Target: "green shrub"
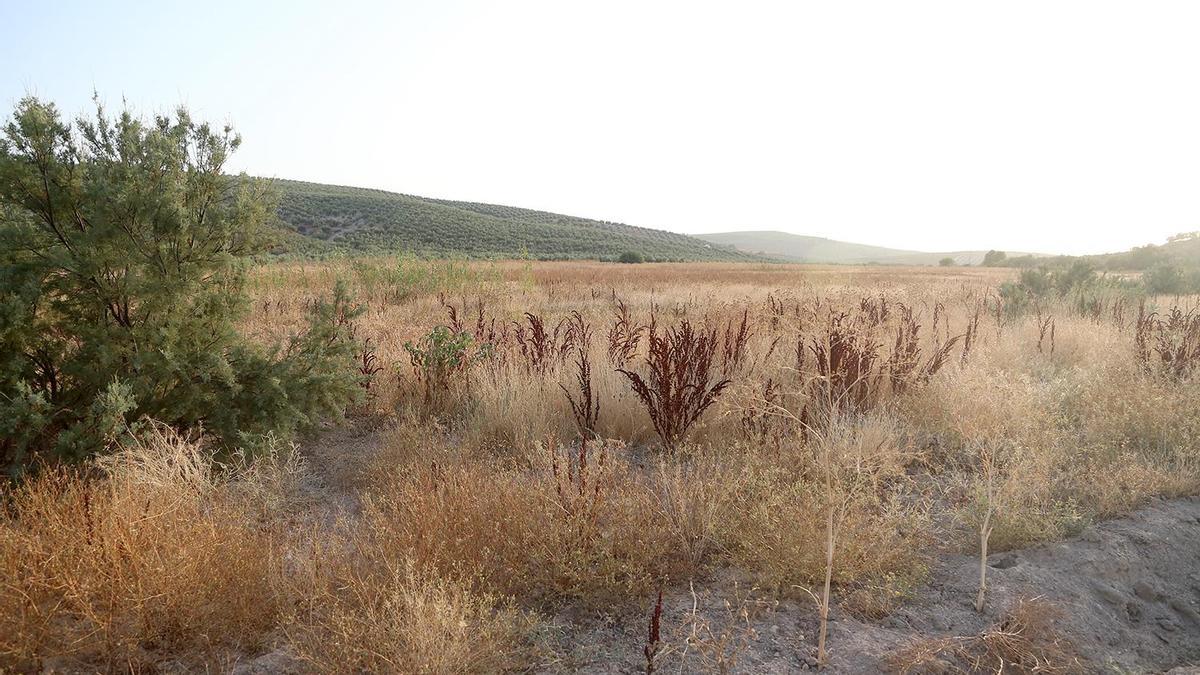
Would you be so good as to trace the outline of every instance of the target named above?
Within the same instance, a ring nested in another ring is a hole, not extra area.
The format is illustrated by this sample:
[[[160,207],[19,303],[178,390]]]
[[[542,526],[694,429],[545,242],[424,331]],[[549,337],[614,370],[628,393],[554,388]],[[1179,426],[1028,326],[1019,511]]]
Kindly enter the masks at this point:
[[[1004,266],[1008,255],[1005,252],[996,250],[989,250],[985,255],[981,264],[982,266],[989,267],[995,267]]]
[[[1153,294],[1176,295],[1191,292],[1189,281],[1182,269],[1176,265],[1168,263],[1160,263],[1149,269],[1143,276],[1143,282],[1147,291]]]
[[[1054,289],[1055,285],[1053,276],[1049,271],[1044,268],[1038,268],[1036,269],[1027,269],[1022,271],[1019,277],[1019,284],[1031,295],[1035,297],[1045,297]]]
[[[1053,274],[1054,285],[1059,294],[1064,296],[1074,291],[1080,291],[1095,284],[1097,280],[1096,268],[1087,260],[1080,259],[1072,262],[1070,266]]]
[[[641,253],[634,251],[627,251],[620,254],[617,262],[629,264],[636,264],[645,262],[645,258]]]
[[[64,124],[54,105],[26,97],[0,133],[0,469],[17,475],[35,458],[78,459],[104,449],[147,416],[186,430],[204,427],[225,447],[241,446],[267,433],[285,437],[348,404],[358,393],[348,324],[354,313],[344,293],[314,309],[309,330],[273,352],[249,344],[236,332],[235,321],[245,309],[244,273],[248,257],[264,250],[276,202],[263,182],[224,175],[224,163],[241,141],[228,127],[218,132],[191,119],[185,110],[146,123],[126,112],[112,119],[98,105],[94,119]]]
[[[426,403],[439,402],[453,391],[465,385],[470,366],[488,357],[491,352],[491,344],[476,346],[472,334],[465,332],[455,332],[445,326],[438,326],[417,343],[407,342],[403,346],[409,357],[414,373],[423,386]]]

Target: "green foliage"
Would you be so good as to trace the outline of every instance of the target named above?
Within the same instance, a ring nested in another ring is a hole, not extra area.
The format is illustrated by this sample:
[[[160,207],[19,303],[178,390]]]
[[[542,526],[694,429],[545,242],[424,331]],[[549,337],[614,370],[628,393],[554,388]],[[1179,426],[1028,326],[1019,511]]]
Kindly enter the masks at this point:
[[[1174,283],[1174,272],[1169,267],[1176,267],[1183,278],[1184,288],[1198,288],[1188,283],[1194,274],[1200,273],[1200,238],[1193,233],[1182,233],[1169,237],[1165,245],[1146,245],[1133,248],[1126,252],[1091,256],[1083,258],[1064,256],[1038,259],[1037,264],[1055,269],[1065,269],[1080,260],[1085,260],[1101,270],[1114,271],[1136,271],[1149,272],[1157,268],[1162,268],[1160,281],[1168,286]]]
[[[621,253],[617,260],[621,263],[632,264],[645,263],[645,258],[641,253],[634,251],[627,251],[622,253]]]
[[[1200,267],[1188,270],[1177,264],[1163,262],[1158,264],[1146,271],[1143,277],[1143,282],[1148,292],[1153,294],[1172,295],[1178,295],[1194,293],[1200,293]]]
[[[1055,281],[1051,272],[1044,268],[1031,269],[1023,270],[1019,277],[1019,285],[1031,295],[1039,298],[1048,296],[1055,287]]]
[[[1003,266],[1007,258],[1007,254],[1005,252],[996,250],[989,250],[985,255],[981,264],[986,267],[996,267]]]
[[[500,274],[494,269],[483,269],[460,260],[448,259],[424,259],[411,255],[402,255],[389,259],[396,261],[391,265],[368,260],[355,260],[353,266],[354,274],[368,295],[382,295],[398,303],[415,295],[438,293],[455,293],[472,286],[491,281],[500,281]]]
[[[939,260],[938,264],[942,267],[947,267],[954,266],[956,263],[955,259],[951,257],[944,257]]]
[[[1023,313],[1038,305],[1039,301],[1049,298],[1073,298],[1076,311],[1082,314],[1095,314],[1097,308],[1103,306],[1103,298],[1123,297],[1127,299],[1140,293],[1141,288],[1138,284],[1118,278],[1098,275],[1095,266],[1087,259],[1074,259],[1068,267],[1056,269],[1044,267],[1022,270],[1017,281],[1000,284],[999,293],[1006,311],[1011,317]]]
[[[351,332],[352,321],[361,314],[361,308],[353,305],[343,284],[338,283],[332,298],[320,301],[309,311],[308,324],[304,331],[289,338],[284,346],[267,353],[244,344],[231,352],[231,361],[236,370],[239,387],[229,393],[231,403],[211,412],[204,426],[219,437],[244,449],[254,450],[269,438],[288,438],[311,427],[321,419],[339,416],[350,405],[361,399],[363,377],[358,370],[358,349]]]
[[[246,257],[264,249],[276,203],[263,182],[224,176],[223,165],[241,141],[228,127],[218,131],[192,120],[185,110],[146,122],[126,112],[110,118],[97,103],[95,117],[65,124],[53,105],[26,97],[17,106],[0,139],[0,433],[0,467],[17,474],[36,456],[74,460],[108,447],[119,436],[136,430],[136,422],[146,416],[183,428],[206,428],[228,447],[267,432],[285,436],[355,396],[352,344],[332,313],[348,314],[345,297],[317,306],[311,330],[274,354],[250,346],[238,334],[233,323],[245,307],[244,274]]]
[[[1018,256],[1008,256],[1004,262],[1004,266],[1016,268],[1031,268],[1036,266],[1045,258],[1038,258],[1030,254]]]
[[[718,246],[685,235],[627,225],[504,206],[423,198],[376,190],[289,181],[277,181],[281,192],[279,215],[289,230],[299,234],[288,237],[278,251],[305,257],[327,257],[338,252],[387,254],[402,251],[436,257],[560,259],[615,259],[625,251],[638,251],[648,258],[658,260],[756,260],[754,256]]]
[[[1092,285],[1097,281],[1097,275],[1095,267],[1088,260],[1082,259],[1073,262],[1066,270],[1058,271],[1052,275],[1054,286],[1060,296],[1064,296],[1074,291],[1080,290]]]
[[[465,383],[470,366],[491,356],[491,345],[487,344],[476,346],[472,335],[467,332],[455,332],[445,326],[437,326],[417,343],[409,341],[404,344],[404,349],[408,353],[415,375],[424,384],[426,401],[438,400],[444,394]]]

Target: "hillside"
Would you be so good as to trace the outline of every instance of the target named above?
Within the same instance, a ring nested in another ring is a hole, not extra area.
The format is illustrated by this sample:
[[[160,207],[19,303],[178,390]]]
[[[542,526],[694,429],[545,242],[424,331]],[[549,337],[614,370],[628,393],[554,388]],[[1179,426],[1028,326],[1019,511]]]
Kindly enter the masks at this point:
[[[1125,252],[1105,254],[1089,257],[1094,263],[1106,269],[1143,270],[1159,265],[1168,264],[1192,269],[1200,267],[1200,232],[1178,234],[1165,243],[1157,245],[1153,244],[1137,247]]]
[[[718,245],[735,247],[739,250],[800,262],[843,264],[865,264],[870,263],[908,265],[935,265],[943,258],[950,257],[959,265],[975,265],[981,263],[986,251],[925,252],[891,248],[846,242],[819,237],[798,235],[776,231],[747,231],[696,235],[701,239]]]
[[[352,253],[385,253],[403,251],[421,254],[475,257],[515,257],[527,254],[533,258],[574,259],[614,259],[626,251],[638,252],[649,260],[725,261],[754,260],[759,257],[684,235],[653,229],[505,206],[423,198],[379,190],[336,186],[278,179],[274,183],[281,196],[279,215],[286,228],[302,236],[286,236],[282,246],[285,251],[315,255],[339,250]]]

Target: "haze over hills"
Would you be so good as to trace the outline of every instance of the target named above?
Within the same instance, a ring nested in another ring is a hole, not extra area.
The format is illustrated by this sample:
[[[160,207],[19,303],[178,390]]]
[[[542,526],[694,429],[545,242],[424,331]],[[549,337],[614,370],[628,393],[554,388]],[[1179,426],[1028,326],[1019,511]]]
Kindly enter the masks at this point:
[[[842,264],[861,264],[936,265],[943,258],[951,258],[959,265],[978,265],[982,260],[987,251],[926,252],[891,248],[847,242],[820,237],[800,235],[777,231],[741,231],[696,235],[701,239],[724,246],[730,246],[742,251],[798,262]],[[1010,255],[1027,255],[1023,253],[1010,253]]]
[[[522,257],[562,259],[616,259],[624,253],[635,252],[649,260],[712,261],[751,261],[763,258],[686,235],[659,230],[507,206],[425,198],[379,190],[284,180],[272,181],[280,194],[279,216],[285,227],[301,236],[289,236],[283,244],[285,250],[318,255],[332,252],[361,253],[393,253],[401,251],[437,256],[492,257]]]

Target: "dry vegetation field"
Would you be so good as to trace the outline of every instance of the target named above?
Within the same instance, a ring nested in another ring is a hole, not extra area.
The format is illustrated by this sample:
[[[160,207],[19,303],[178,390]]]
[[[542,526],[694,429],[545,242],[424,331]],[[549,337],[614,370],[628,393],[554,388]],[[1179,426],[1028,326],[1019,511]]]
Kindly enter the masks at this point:
[[[1200,493],[1200,328],[1193,298],[1068,297],[1013,314],[995,291],[1011,270],[707,264],[467,263],[383,260],[263,265],[251,271],[253,303],[242,329],[268,344],[301,327],[305,308],[342,280],[365,311],[353,320],[368,400],[323,434],[256,458],[224,457],[213,467],[202,438],[181,438],[165,430],[81,473],[52,472],[18,488],[0,534],[0,663],[17,670],[226,670],[262,654],[309,672],[475,672],[596,669],[615,660],[638,672],[747,670],[763,616],[785,606],[806,618],[788,639],[798,668],[839,654],[838,634],[824,635],[823,614],[879,623],[914,599],[944,556],[996,553],[1075,536],[1093,523],[1127,514],[1154,499]],[[887,650],[886,668],[913,673],[935,661],[965,670],[1085,671],[1067,636],[1055,636],[1049,601],[1033,598],[1003,605],[980,590],[980,608],[997,626],[971,637],[919,640]],[[686,610],[716,592],[718,611]]]

